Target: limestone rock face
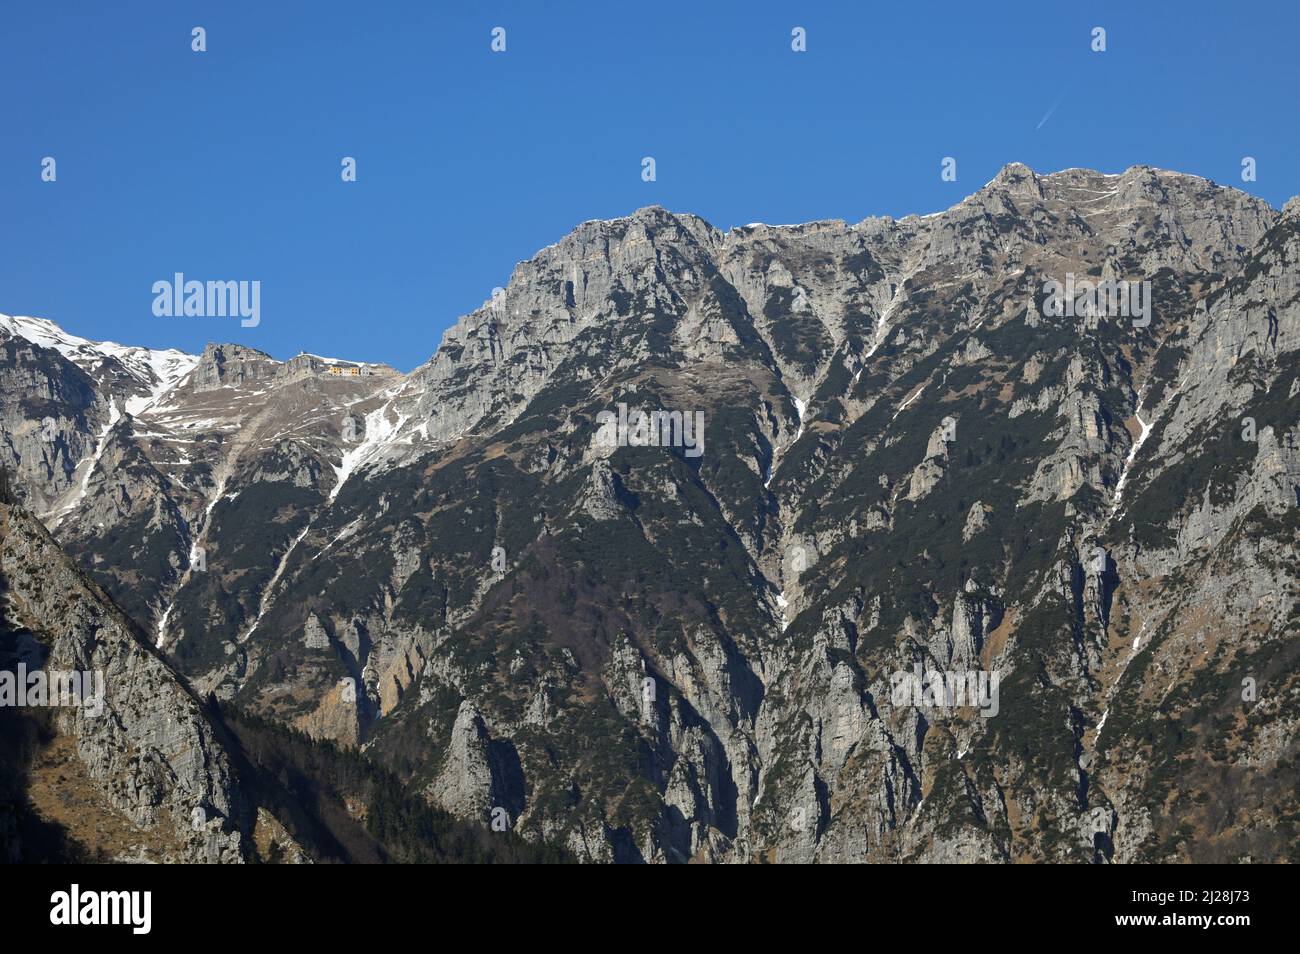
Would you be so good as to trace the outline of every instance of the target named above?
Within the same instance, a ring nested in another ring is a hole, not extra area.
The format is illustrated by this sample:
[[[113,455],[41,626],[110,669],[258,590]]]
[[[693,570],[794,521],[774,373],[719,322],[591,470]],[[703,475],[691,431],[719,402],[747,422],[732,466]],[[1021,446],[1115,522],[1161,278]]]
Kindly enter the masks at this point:
[[[450,329],[429,361],[410,373],[339,374],[311,355],[280,362],[238,345],[213,345],[164,380],[15,318],[0,333],[0,451],[25,501],[193,685],[247,709],[355,747],[400,770],[435,803],[486,826],[501,807],[512,830],[590,861],[1189,861],[1287,858],[1299,804],[1284,769],[1296,756],[1294,640],[1300,494],[1300,215],[1197,177],[1141,166],[1114,175],[1079,168],[1043,175],[1015,162],[962,202],[933,215],[718,229],[696,216],[651,207],[611,221],[585,223],[516,267],[508,283]],[[619,407],[701,414],[704,439],[619,447],[599,440],[601,414]],[[1102,283],[1124,299],[1066,314],[1051,288]],[[949,705],[929,676],[974,679],[982,705]],[[1276,826],[1252,827],[1229,798],[1243,790]],[[38,437],[48,414],[60,439]]]
[[[585,511],[596,519],[605,520],[617,517],[620,511],[614,480],[607,461],[598,459],[593,466],[590,480],[584,496],[583,505]]]
[[[96,437],[108,422],[110,410],[91,376],[56,350],[39,347],[11,329],[0,315],[0,423],[6,439],[0,443],[0,463],[9,468],[18,487],[32,497],[37,506],[47,506],[75,492],[78,467],[82,460],[94,452]]]
[[[952,418],[946,418],[930,436],[923,459],[911,476],[907,500],[918,500],[928,495],[939,483],[945,472],[948,458],[948,445],[955,439],[956,423]]]
[[[358,691],[355,681],[350,677],[345,677],[317,701],[313,710],[299,717],[294,725],[312,738],[333,740],[341,744],[354,746],[358,743],[361,731],[360,709],[358,705]]]
[[[308,617],[304,630],[304,646],[308,649],[330,649],[330,638],[318,616],[313,614]]]
[[[210,344],[205,349],[184,387],[195,392],[211,391],[224,387],[240,387],[256,385],[270,380],[276,375],[277,364],[270,356],[254,349],[232,344]]]
[[[502,818],[513,825],[522,793],[518,789],[517,770],[502,747],[493,743],[481,714],[475,706],[467,701],[460,706],[452,729],[443,764],[429,790],[432,800],[454,814],[487,822]]]
[[[242,862],[247,852],[244,807],[228,758],[197,701],[157,655],[141,642],[136,628],[85,581],[42,526],[21,510],[0,506],[0,571],[4,578],[5,620],[37,633],[45,647],[45,671],[90,672],[102,678],[104,690],[102,712],[96,706],[60,707],[57,720],[60,732],[75,739],[77,751],[92,778],[104,786],[111,804],[142,829],[157,829],[174,848],[165,860],[219,863]]]
[[[987,515],[988,511],[983,503],[977,500],[972,506],[968,514],[962,533],[963,542],[969,542],[973,537],[987,526]]]

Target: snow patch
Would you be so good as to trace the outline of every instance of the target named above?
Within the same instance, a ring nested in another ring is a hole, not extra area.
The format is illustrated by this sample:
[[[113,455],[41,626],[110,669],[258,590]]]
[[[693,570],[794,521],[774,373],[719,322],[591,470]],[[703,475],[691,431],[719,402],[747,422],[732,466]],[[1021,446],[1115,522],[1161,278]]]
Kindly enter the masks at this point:
[[[387,403],[377,409],[367,414],[365,420],[365,438],[356,448],[344,454],[339,466],[335,468],[336,482],[329,495],[328,502],[332,503],[351,475],[380,455],[384,449],[393,443],[402,427],[408,419],[408,415],[400,415],[395,423],[388,419],[389,404]]]
[[[923,386],[901,404],[891,419],[891,423],[909,406],[923,394],[928,386],[928,384]]]
[[[115,399],[110,399],[110,414],[108,422],[99,434],[94,451],[89,459],[88,466],[82,475],[77,493],[71,501],[60,508],[54,515],[56,525],[62,521],[86,496],[91,475],[97,467],[102,456],[110,432],[122,416]]]
[[[784,450],[798,442],[804,432],[804,422],[807,410],[807,404],[796,396],[791,395],[798,419],[798,426],[796,434],[792,441],[783,448],[774,448],[773,458],[764,477],[764,489],[768,488],[775,472],[778,461]]]
[[[155,639],[155,644],[159,650],[164,648],[165,641],[169,619],[172,614],[175,604],[173,603],[167,606],[158,623]]]
[[[794,442],[798,441],[804,430],[804,423],[807,407],[806,403],[796,396],[792,396],[799,422],[799,426],[797,432]]]
[[[1127,481],[1132,465],[1138,452],[1147,439],[1151,432],[1154,420],[1150,423],[1142,420],[1140,413],[1140,398],[1139,400],[1139,410],[1135,410],[1135,416],[1141,428],[1139,436],[1133,443],[1127,456],[1122,469],[1120,478],[1117,484],[1112,504],[1117,507],[1121,504],[1123,490]]]
[[[133,416],[143,411],[188,374],[200,360],[199,356],[173,349],[159,351],[142,347],[122,345],[111,341],[98,342],[68,333],[50,320],[25,316],[9,316],[0,314],[0,328],[41,347],[56,350],[64,357],[88,372],[109,358],[119,363],[149,394],[127,399],[124,411]]]
[[[878,317],[871,348],[866,353],[863,360],[871,357],[885,340],[888,322],[893,313],[902,302],[904,297],[901,293],[901,289],[898,289],[889,303]]]
[[[258,614],[250,627],[237,641],[242,644],[249,639],[260,623],[272,601],[274,588],[278,583],[285,569],[290,558],[302,540],[311,529],[312,524],[310,520],[295,538],[281,558],[273,575],[263,592],[260,602]]]

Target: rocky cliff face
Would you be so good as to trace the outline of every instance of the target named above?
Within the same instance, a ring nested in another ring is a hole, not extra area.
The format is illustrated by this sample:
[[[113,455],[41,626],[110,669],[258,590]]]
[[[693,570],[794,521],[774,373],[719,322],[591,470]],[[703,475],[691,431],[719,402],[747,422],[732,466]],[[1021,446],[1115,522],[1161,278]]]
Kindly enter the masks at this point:
[[[0,575],[5,633],[26,637],[27,649],[20,655],[29,670],[47,673],[90,674],[75,705],[67,698],[55,709],[58,734],[73,741],[76,753],[113,808],[142,830],[156,832],[163,851],[154,861],[227,863],[243,861],[247,850],[239,815],[244,808],[230,762],[199,704],[129,620],[88,583],[42,525],[22,510],[0,505]]]
[[[31,340],[0,342],[19,399],[3,420],[23,486],[70,548],[198,686],[285,723],[365,749],[442,807],[600,861],[1279,860],[1294,851],[1298,457],[1297,202],[1282,210],[1195,177],[1140,166],[1115,176],[1077,169],[1043,176],[1015,163],[964,202],[936,216],[717,230],[699,218],[650,207],[620,220],[587,223],[517,268],[507,288],[452,328],[431,360],[408,375],[333,376],[308,355],[284,364],[237,346],[210,346],[185,379],[116,419],[102,386]],[[89,478],[71,497],[24,434],[23,400],[53,401],[86,421],[63,466]]]

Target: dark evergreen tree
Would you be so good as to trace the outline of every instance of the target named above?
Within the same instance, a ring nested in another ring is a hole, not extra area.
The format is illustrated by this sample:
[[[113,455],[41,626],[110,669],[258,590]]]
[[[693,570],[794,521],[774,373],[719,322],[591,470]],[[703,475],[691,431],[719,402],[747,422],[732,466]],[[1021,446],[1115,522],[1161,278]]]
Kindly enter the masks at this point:
[[[0,463],[0,504],[11,506],[15,505],[17,501],[13,493],[10,481],[8,466]]]

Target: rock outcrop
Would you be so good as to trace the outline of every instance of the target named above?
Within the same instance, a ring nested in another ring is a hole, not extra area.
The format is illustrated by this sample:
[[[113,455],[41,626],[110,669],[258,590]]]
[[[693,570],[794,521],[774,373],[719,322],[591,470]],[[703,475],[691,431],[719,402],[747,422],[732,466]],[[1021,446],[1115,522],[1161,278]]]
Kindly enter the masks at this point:
[[[197,699],[145,642],[136,627],[81,575],[42,525],[20,508],[0,507],[0,572],[7,629],[19,627],[34,634],[41,644],[43,672],[92,674],[96,689],[84,696],[82,705],[65,705],[57,708],[57,731],[75,741],[76,751],[92,778],[104,788],[111,805],[141,829],[158,830],[171,850],[160,861],[235,863],[246,857],[244,804],[228,758]]]

